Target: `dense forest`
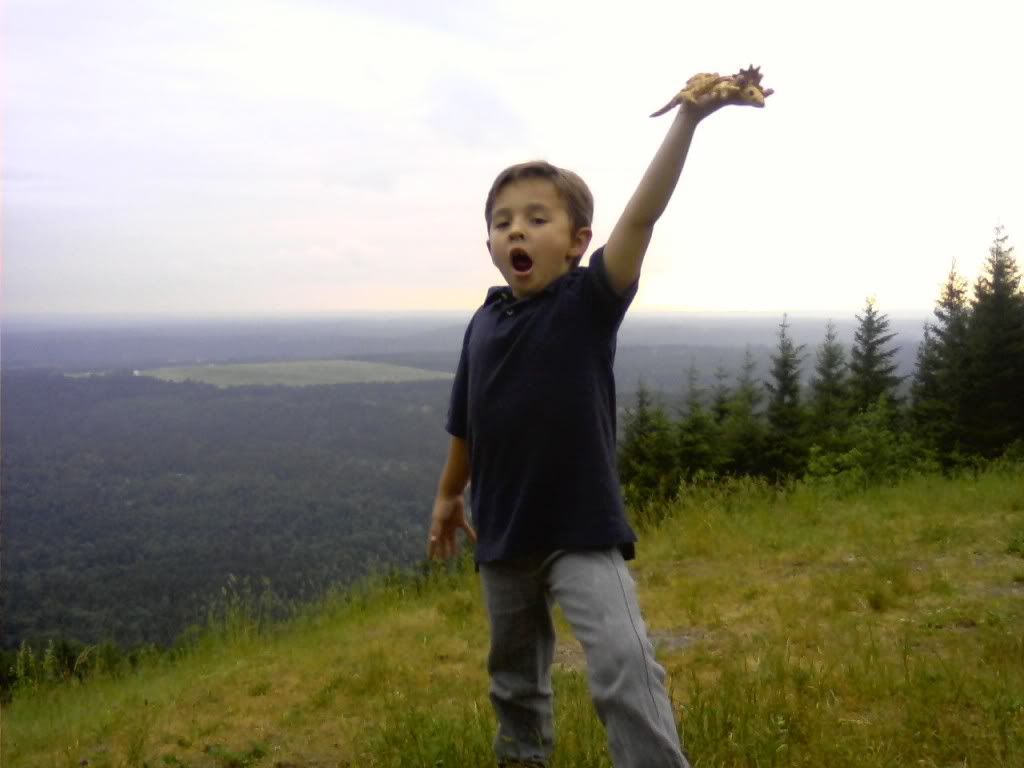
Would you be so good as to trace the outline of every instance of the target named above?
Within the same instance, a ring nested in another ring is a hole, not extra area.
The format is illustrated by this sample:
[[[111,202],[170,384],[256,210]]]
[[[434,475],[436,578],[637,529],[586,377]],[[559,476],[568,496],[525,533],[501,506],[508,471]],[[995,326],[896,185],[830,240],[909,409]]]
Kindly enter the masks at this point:
[[[410,562],[421,555],[430,504],[446,446],[442,426],[450,384],[445,381],[425,383],[217,389],[209,385],[167,383],[129,373],[76,379],[48,372],[20,371],[3,375],[3,646],[55,637],[132,646],[145,642],[169,643],[190,623],[204,621],[204,612],[231,575],[265,591],[267,579],[277,600],[301,599],[363,575],[372,567]]]
[[[827,325],[823,341],[813,352],[813,374],[805,386],[800,371],[811,352],[803,344],[796,344],[783,317],[767,377],[759,378],[755,361],[749,354],[736,376],[720,369],[710,390],[700,385],[696,368],[691,369],[680,408],[666,407],[663,398],[641,385],[634,406],[627,411],[620,448],[620,474],[632,507],[642,509],[645,501],[673,497],[682,482],[722,475],[756,475],[779,481],[804,476],[856,486],[894,479],[907,472],[949,470],[1010,454],[1024,456],[1024,299],[1019,268],[1006,236],[997,230],[984,270],[971,291],[954,267],[950,272],[917,349],[913,375],[901,375],[896,361],[900,343],[886,315],[870,297],[857,319],[853,343],[848,349],[838,341],[834,324]]]

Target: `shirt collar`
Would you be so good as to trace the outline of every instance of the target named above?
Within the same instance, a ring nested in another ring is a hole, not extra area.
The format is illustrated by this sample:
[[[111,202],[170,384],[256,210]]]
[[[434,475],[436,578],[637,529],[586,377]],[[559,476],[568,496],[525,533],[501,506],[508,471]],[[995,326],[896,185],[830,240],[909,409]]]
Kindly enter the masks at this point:
[[[521,299],[516,299],[510,286],[506,285],[500,286],[494,286],[488,289],[484,304],[485,306],[499,301],[503,303],[517,303],[530,301],[544,295],[551,294],[558,290],[563,280],[581,268],[577,267],[560,276],[547,285],[542,291],[534,296]]]
[[[484,305],[489,305],[495,302],[499,302],[515,301],[510,286],[495,286],[488,289]]]

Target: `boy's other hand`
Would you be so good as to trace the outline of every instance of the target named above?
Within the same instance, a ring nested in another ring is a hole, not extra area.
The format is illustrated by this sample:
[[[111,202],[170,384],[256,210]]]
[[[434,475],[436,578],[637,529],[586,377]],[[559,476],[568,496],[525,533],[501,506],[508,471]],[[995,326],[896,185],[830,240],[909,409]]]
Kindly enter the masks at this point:
[[[452,497],[438,496],[435,500],[433,510],[428,545],[428,557],[432,559],[446,559],[455,555],[457,550],[456,535],[457,530],[462,529],[473,543],[477,541],[477,534],[465,517],[465,506],[462,494]]]

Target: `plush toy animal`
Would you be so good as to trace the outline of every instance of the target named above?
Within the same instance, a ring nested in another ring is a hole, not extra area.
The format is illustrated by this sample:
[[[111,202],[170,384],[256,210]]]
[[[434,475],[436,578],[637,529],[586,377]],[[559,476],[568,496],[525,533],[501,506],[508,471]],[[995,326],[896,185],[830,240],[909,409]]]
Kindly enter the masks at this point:
[[[690,78],[683,89],[665,106],[650,115],[653,117],[659,116],[688,101],[695,105],[715,100],[721,100],[727,103],[752,106],[761,108],[765,107],[765,99],[773,93],[773,89],[764,89],[761,85],[762,76],[758,68],[751,65],[748,69],[744,69],[734,75],[721,76],[717,73],[700,73]]]

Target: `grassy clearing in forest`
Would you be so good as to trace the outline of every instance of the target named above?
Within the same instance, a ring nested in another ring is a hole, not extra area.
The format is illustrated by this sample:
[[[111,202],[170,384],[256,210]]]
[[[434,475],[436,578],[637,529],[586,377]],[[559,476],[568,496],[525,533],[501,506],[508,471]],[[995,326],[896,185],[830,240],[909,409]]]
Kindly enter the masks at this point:
[[[1018,466],[960,479],[925,477],[842,499],[826,489],[800,485],[784,493],[755,482],[689,489],[676,504],[647,511],[662,522],[643,533],[634,569],[648,623],[668,672],[686,748],[695,766],[1020,766],[1024,759],[1024,476]],[[192,766],[479,766],[493,764],[490,747],[494,724],[487,697],[487,632],[477,579],[470,568],[436,569],[429,578],[382,581],[333,598],[261,636],[242,618],[208,631],[189,652],[174,661],[158,660],[123,678],[20,691],[3,713],[3,764],[14,766]],[[557,743],[553,768],[609,766],[602,729],[590,706],[581,654],[561,623],[555,675]]]
[[[242,364],[217,364],[181,367],[171,367],[143,370],[139,374],[174,382],[191,381],[210,384],[218,387],[283,385],[288,386],[302,386],[359,383],[394,383],[451,379],[453,375],[449,373],[389,364],[354,360],[306,360],[300,361]]]

